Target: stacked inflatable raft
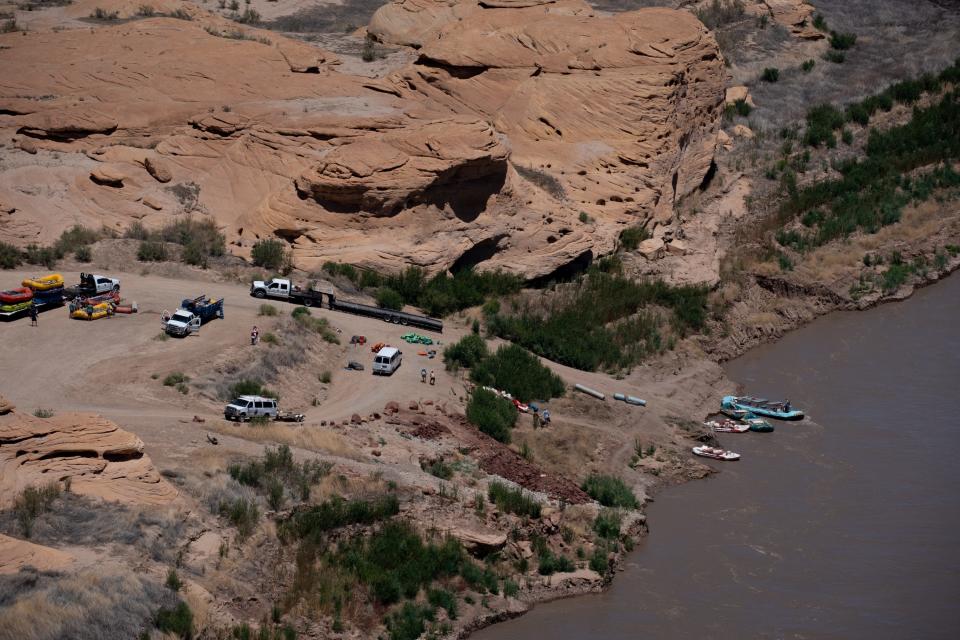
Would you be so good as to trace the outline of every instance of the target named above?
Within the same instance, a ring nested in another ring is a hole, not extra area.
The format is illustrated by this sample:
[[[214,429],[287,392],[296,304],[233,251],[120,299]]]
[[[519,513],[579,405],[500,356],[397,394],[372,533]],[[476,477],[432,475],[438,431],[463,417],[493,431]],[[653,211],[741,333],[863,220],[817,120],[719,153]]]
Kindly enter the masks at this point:
[[[116,313],[127,314],[136,313],[138,309],[136,303],[129,305],[122,305],[120,296],[118,292],[112,291],[100,295],[83,298],[77,298],[69,304],[69,314],[72,319],[94,320],[114,315]]]
[[[32,307],[41,308],[63,304],[64,284],[63,277],[59,274],[51,274],[44,276],[24,279],[21,287],[0,292],[0,314],[7,316],[19,315],[26,312]]]

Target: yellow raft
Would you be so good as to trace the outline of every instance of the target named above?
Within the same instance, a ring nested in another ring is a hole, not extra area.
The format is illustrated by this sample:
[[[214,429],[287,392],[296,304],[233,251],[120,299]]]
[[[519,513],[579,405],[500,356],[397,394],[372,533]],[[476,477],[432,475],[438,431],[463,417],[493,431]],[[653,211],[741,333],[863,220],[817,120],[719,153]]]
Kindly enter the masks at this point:
[[[89,320],[94,320],[113,314],[112,304],[108,303],[101,303],[93,306],[87,305],[73,310],[70,314],[70,318]]]
[[[42,277],[30,279],[26,279],[22,281],[22,285],[37,291],[44,291],[64,286],[64,281],[62,275],[58,273],[54,273]]]

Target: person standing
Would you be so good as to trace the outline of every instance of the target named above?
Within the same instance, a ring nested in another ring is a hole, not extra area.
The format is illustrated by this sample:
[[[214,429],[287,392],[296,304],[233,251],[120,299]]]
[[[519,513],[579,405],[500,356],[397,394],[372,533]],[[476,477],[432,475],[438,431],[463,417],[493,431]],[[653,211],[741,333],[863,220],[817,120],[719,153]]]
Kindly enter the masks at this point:
[[[430,375],[430,384],[431,386],[435,385],[436,378],[434,370],[431,370]]]
[[[38,312],[35,303],[31,303],[31,305],[29,309],[29,313],[31,321],[31,326],[38,326]]]
[[[259,340],[259,329],[255,324],[251,331],[251,345],[256,345]]]
[[[538,410],[534,408],[533,412],[532,421],[533,425],[533,429],[536,430],[540,427],[540,415]]]
[[[420,372],[421,374],[421,381],[422,383],[426,383],[427,375],[427,370],[423,367]]]

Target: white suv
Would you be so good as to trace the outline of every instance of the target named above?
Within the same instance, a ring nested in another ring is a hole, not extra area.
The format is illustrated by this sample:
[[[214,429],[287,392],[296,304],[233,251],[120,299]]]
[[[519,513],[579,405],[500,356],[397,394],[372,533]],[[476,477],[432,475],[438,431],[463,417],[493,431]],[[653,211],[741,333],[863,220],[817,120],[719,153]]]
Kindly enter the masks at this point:
[[[265,416],[271,419],[275,419],[277,415],[277,402],[275,399],[258,396],[248,396],[244,395],[235,399],[224,408],[224,415],[227,420],[237,420],[242,422],[255,417]]]

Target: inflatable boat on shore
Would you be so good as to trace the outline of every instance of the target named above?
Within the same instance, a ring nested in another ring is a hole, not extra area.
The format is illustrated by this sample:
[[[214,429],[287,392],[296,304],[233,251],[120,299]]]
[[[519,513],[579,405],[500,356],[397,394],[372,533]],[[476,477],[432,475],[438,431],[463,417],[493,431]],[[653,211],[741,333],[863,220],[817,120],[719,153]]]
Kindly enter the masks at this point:
[[[804,416],[804,412],[792,408],[789,401],[777,402],[746,396],[725,396],[722,401],[722,409],[727,410],[741,410],[761,416],[784,420],[801,420]]]
[[[695,455],[722,461],[735,461],[740,459],[740,455],[741,454],[719,448],[703,445],[692,448],[692,450]]]

